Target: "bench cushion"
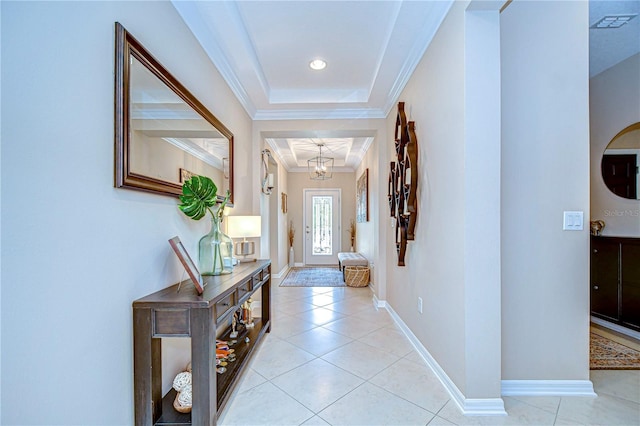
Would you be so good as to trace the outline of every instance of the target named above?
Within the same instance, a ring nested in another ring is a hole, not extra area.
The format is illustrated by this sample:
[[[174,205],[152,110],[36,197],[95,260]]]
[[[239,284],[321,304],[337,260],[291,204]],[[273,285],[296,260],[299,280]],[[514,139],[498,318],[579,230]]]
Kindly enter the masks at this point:
[[[359,253],[355,252],[342,252],[338,254],[338,259],[341,267],[343,268],[346,266],[368,266],[369,264],[368,260],[363,256]]]

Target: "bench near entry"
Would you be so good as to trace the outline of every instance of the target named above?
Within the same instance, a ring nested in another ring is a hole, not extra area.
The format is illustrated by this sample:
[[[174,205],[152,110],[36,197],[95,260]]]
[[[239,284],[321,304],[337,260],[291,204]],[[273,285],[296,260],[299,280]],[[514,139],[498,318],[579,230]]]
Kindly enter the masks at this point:
[[[362,266],[369,267],[369,261],[363,256],[359,253],[355,252],[339,252],[338,255],[339,267],[343,274],[343,279],[345,279],[345,266]]]

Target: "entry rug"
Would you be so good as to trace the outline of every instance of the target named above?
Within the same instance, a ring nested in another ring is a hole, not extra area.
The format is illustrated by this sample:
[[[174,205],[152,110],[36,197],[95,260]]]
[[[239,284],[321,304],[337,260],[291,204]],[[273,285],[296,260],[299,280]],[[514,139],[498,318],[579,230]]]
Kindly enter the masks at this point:
[[[633,370],[640,369],[640,352],[591,332],[590,357],[590,370]]]
[[[345,285],[341,271],[337,268],[333,267],[303,267],[301,268],[295,267],[290,269],[284,280],[280,284],[281,287],[344,287]]]

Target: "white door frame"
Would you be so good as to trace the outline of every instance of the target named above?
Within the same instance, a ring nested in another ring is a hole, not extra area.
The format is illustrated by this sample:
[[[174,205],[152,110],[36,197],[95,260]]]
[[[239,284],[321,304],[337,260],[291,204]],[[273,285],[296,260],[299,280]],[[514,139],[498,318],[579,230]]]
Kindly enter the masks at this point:
[[[337,195],[337,225],[334,225],[333,230],[336,231],[334,235],[335,251],[330,258],[336,262],[328,263],[329,265],[338,264],[337,255],[341,247],[341,242],[342,224],[341,226],[342,217],[341,208],[342,204],[341,200],[342,196],[342,192],[341,188],[305,188],[303,191],[303,221],[302,219],[303,227],[303,262],[305,265],[310,264],[318,264],[316,263],[310,263],[310,259],[307,258],[307,194],[310,192],[321,192],[331,193],[331,195]]]

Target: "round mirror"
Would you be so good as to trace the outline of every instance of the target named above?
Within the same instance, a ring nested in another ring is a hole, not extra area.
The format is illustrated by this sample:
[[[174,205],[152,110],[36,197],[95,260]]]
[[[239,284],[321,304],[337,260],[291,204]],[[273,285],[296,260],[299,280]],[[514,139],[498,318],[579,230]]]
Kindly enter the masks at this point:
[[[601,165],[602,176],[606,186],[615,194],[621,197],[629,199],[639,199],[640,177],[639,171],[640,163],[640,121],[627,127],[617,134],[607,146],[604,152]]]

